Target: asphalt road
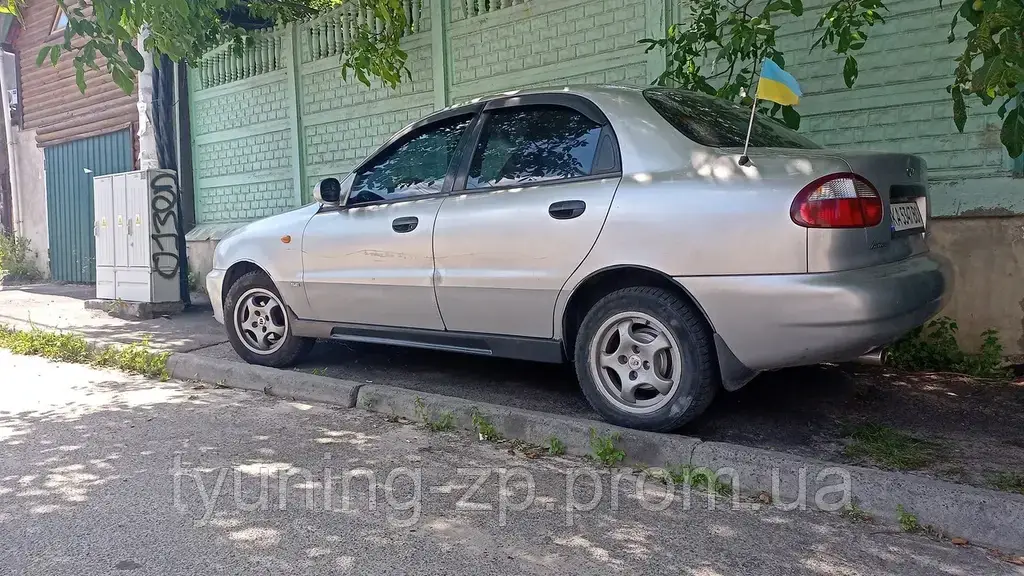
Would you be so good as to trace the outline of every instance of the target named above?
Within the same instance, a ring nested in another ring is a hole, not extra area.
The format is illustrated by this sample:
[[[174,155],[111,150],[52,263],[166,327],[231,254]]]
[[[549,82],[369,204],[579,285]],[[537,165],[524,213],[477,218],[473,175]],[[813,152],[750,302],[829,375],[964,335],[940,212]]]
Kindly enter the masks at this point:
[[[959,548],[818,512],[733,510],[724,502],[711,509],[696,494],[688,507],[678,495],[660,510],[665,494],[656,488],[641,494],[633,476],[623,476],[614,486],[610,472],[596,474],[602,493],[595,499],[594,471],[583,461],[545,456],[534,458],[457,433],[436,433],[357,410],[337,410],[187,383],[161,383],[80,366],[62,365],[0,352],[0,446],[0,574],[297,574],[301,573],[448,574],[572,573],[577,574],[1023,574],[1024,570],[1001,562],[980,548]]]

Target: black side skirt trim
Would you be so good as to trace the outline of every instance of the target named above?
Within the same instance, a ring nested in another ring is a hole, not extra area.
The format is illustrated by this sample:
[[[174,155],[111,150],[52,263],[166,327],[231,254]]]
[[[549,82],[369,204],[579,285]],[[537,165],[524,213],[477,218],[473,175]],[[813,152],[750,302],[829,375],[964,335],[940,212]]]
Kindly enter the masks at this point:
[[[508,358],[550,363],[561,363],[565,361],[561,342],[551,339],[546,339],[457,332],[447,332],[431,330],[367,326],[363,325],[335,325],[330,331],[330,339],[401,346]]]

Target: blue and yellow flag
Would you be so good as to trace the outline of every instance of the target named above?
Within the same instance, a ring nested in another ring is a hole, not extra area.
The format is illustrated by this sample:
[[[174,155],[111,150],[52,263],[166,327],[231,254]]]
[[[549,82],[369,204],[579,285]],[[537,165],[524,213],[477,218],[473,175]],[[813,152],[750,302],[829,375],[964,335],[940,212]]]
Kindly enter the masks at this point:
[[[797,105],[802,94],[797,82],[792,75],[786,72],[770,59],[765,59],[762,64],[757,91],[757,98],[763,100],[774,102],[784,105]]]

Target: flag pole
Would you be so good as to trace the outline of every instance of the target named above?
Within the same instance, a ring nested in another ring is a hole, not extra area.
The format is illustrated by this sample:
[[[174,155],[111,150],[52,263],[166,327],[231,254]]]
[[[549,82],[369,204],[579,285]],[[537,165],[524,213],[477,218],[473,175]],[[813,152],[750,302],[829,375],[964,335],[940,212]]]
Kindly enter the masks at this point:
[[[740,166],[746,166],[750,164],[750,160],[747,154],[748,153],[749,143],[751,137],[753,124],[755,116],[758,99],[757,100],[756,88],[755,91],[748,128],[744,145],[744,150],[738,162]]]
[[[758,80],[758,85],[754,85],[754,91],[752,107],[743,152],[738,162],[740,166],[746,166],[751,164],[748,154],[749,142],[751,137],[753,124],[758,100],[757,91],[760,80],[760,74]],[[758,73],[756,67],[760,62],[756,60],[754,73]]]

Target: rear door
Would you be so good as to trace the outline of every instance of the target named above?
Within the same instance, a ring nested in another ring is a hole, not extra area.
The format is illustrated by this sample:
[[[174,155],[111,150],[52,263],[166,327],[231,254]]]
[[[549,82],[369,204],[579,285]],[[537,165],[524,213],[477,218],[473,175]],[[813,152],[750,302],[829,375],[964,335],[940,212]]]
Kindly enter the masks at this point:
[[[513,97],[488,103],[455,182],[453,193],[442,203],[434,229],[435,287],[439,309],[447,330],[456,331],[547,338],[553,337],[552,316],[558,292],[591,250],[601,230],[621,176],[618,145],[607,119],[593,103],[576,96],[560,94]]]

